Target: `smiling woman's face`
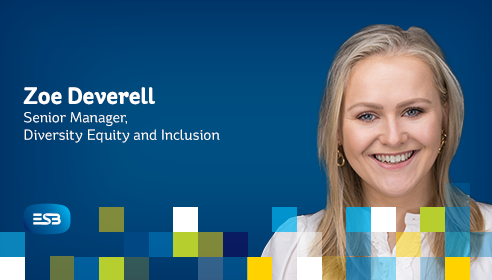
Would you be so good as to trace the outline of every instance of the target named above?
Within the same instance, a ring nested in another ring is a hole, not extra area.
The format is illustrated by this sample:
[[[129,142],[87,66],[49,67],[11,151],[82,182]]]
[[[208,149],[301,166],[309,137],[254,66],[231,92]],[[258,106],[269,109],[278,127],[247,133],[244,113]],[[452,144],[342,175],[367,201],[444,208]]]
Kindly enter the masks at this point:
[[[342,145],[347,161],[361,178],[364,189],[369,188],[379,194],[392,197],[402,196],[432,185],[431,168],[437,158],[441,139],[441,130],[444,126],[443,113],[438,91],[433,82],[433,74],[429,66],[418,58],[413,56],[398,56],[394,57],[372,56],[357,63],[352,70],[347,86],[342,107]]]

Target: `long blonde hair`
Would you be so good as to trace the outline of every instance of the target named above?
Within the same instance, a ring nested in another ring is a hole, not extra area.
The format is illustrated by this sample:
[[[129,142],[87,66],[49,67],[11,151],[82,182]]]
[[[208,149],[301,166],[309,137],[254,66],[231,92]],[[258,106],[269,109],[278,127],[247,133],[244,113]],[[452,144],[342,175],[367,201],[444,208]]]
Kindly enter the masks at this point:
[[[370,56],[377,55],[395,56],[400,55],[409,55],[417,57],[429,65],[434,75],[433,79],[436,87],[439,91],[443,113],[445,117],[445,105],[449,117],[444,129],[447,136],[447,141],[436,161],[432,167],[436,184],[434,207],[453,206],[464,206],[457,203],[450,205],[453,201],[463,201],[464,194],[456,188],[448,188],[448,199],[446,199],[446,185],[450,184],[449,169],[453,157],[458,147],[461,135],[464,116],[464,102],[460,84],[446,63],[441,49],[427,32],[421,28],[411,27],[406,31],[396,26],[390,25],[372,25],[362,29],[347,40],[338,51],[328,74],[327,84],[319,115],[318,138],[318,155],[327,173],[329,186],[326,211],[318,229],[322,234],[322,255],[330,258],[323,258],[323,279],[345,279],[346,266],[345,262],[346,240],[344,216],[346,207],[362,207],[362,191],[360,178],[350,165],[346,164],[341,167],[337,167],[337,139],[341,121],[340,117],[342,101],[351,70],[358,62]],[[484,221],[478,206],[474,201],[470,200],[470,231],[484,231]],[[444,233],[433,233],[429,241],[432,254],[437,257],[445,257]]]

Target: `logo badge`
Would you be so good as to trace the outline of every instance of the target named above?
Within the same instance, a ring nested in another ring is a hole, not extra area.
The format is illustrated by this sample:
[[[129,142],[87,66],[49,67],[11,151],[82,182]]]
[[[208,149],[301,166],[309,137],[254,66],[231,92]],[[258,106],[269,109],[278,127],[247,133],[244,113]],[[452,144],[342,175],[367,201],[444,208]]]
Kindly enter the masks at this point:
[[[24,213],[24,225],[27,231],[36,234],[57,234],[65,232],[69,229],[71,222],[71,217],[70,212],[67,207],[57,204],[38,204],[27,207]]]

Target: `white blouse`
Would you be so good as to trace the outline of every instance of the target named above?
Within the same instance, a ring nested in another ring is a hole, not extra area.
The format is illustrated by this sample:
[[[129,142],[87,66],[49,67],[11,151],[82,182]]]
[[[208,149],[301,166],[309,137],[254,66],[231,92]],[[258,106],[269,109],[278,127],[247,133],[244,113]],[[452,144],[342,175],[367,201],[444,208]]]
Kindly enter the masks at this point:
[[[308,257],[313,250],[315,256],[321,257],[321,248],[316,248],[312,246],[314,239],[321,240],[321,233],[317,232],[318,227],[324,214],[324,209],[314,214],[299,216],[297,218],[297,232],[276,232],[266,246],[261,257],[272,257],[272,266],[273,280],[297,280],[297,257]],[[416,257],[412,258],[397,257],[396,260],[396,279],[401,280],[420,280],[420,259]],[[371,233],[371,257],[396,257],[396,251],[394,247],[391,251],[387,238],[387,233]],[[470,280],[492,279],[492,257],[480,257],[470,266]],[[405,219],[406,228],[404,232],[420,232],[420,214],[415,214],[407,213]],[[486,231],[491,233],[492,229],[492,205],[482,203],[478,203],[480,209],[484,218]],[[431,257],[430,247],[425,233],[421,233],[421,257]],[[492,252],[492,248],[482,248],[490,252]],[[483,243],[487,246],[491,243]]]

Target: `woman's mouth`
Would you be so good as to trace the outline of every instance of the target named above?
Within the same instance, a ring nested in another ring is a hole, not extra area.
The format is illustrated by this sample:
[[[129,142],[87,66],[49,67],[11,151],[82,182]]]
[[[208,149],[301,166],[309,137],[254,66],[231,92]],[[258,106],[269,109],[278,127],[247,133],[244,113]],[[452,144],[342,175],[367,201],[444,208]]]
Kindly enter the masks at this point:
[[[404,162],[408,160],[414,155],[415,151],[409,151],[411,152],[407,152],[398,154],[390,154],[392,155],[384,154],[376,154],[372,155],[375,159],[382,163],[391,164],[398,164],[402,162]]]

